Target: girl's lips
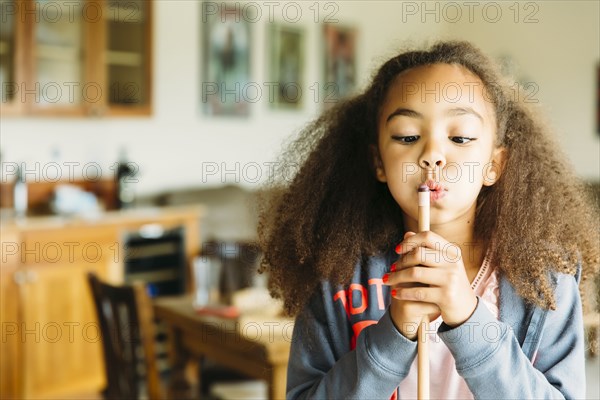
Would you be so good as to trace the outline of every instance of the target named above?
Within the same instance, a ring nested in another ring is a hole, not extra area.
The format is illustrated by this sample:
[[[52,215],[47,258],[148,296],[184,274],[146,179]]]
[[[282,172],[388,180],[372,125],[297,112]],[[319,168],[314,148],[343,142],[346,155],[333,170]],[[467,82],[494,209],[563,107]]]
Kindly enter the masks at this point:
[[[430,202],[434,202],[441,199],[445,196],[447,191],[448,191],[446,187],[440,183],[435,181],[432,179],[428,179],[428,180],[422,183],[421,185],[426,185],[430,190]]]
[[[442,185],[441,183],[437,182],[432,179],[429,179],[419,185],[426,185],[430,190],[431,191],[447,191],[447,188]]]
[[[444,191],[438,190],[440,191],[430,191],[430,200],[432,203],[441,199],[446,196],[446,192]]]

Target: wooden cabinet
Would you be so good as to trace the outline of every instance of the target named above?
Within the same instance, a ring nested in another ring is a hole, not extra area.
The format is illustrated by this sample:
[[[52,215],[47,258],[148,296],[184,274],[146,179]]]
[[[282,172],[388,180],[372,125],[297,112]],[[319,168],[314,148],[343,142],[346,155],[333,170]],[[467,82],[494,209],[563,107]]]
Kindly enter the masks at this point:
[[[27,232],[23,237],[21,267],[17,273],[16,279],[19,283],[21,305],[21,342],[26,343],[22,352],[23,366],[29,366],[23,376],[23,392],[27,394],[27,398],[58,398],[62,395],[100,389],[103,385],[103,369],[99,327],[96,322],[95,311],[86,278],[87,272],[94,272],[105,280],[116,263],[112,249],[118,245],[115,230],[110,228],[84,229],[78,227],[74,229],[64,229],[59,234],[54,230]]]
[[[142,0],[76,0],[61,2],[26,0],[0,0],[0,82],[2,115],[100,116],[129,115],[150,115],[152,98],[151,84],[152,36],[152,1]]]
[[[36,218],[28,220],[24,225],[1,226],[2,266],[0,272],[0,323],[2,327],[2,339],[0,343],[0,398],[51,399],[70,397],[78,394],[98,392],[103,388],[105,380],[100,331],[86,277],[88,270],[97,273],[102,279],[118,284],[123,282],[123,263],[126,253],[123,244],[125,236],[147,224],[158,224],[167,229],[181,226],[185,227],[187,266],[199,250],[199,232],[198,223],[201,213],[201,208],[183,208],[140,211],[109,212],[99,221],[57,222],[51,218]]]
[[[103,369],[100,338],[94,314],[93,304],[86,283],[86,273],[91,270],[101,276],[106,275],[106,267],[99,265],[75,264],[66,266],[42,265],[25,267],[23,272],[27,277],[27,282],[21,286],[21,335],[24,343],[22,355],[23,365],[28,367],[23,373],[23,392],[28,394],[26,398],[59,398],[70,393],[80,393],[92,390],[97,392],[103,385]]]
[[[2,230],[0,238],[1,247],[0,252],[1,259],[0,278],[0,325],[1,329],[0,352],[0,399],[7,399],[16,398],[19,375],[21,368],[20,344],[18,308],[16,304],[19,297],[18,287],[13,277],[19,266],[18,248],[19,234],[14,230]]]

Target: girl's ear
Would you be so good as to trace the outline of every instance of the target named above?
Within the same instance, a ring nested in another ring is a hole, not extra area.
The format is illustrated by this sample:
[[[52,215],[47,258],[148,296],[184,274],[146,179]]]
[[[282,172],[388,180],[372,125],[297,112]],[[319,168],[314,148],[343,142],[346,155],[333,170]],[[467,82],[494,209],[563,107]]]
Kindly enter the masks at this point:
[[[383,166],[383,164],[380,158],[379,153],[375,145],[370,145],[371,163],[375,172],[376,179],[383,183],[387,182],[387,178]]]
[[[507,154],[508,150],[504,147],[498,147],[493,150],[492,158],[489,163],[485,166],[484,173],[484,180],[483,182],[484,186],[491,186],[495,184],[499,179],[503,172],[505,166]]]

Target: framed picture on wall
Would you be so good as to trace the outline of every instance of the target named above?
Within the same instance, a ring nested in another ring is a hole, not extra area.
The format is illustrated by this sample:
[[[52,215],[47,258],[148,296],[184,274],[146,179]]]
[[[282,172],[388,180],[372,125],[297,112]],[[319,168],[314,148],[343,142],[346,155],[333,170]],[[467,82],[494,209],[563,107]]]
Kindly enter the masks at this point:
[[[202,107],[206,115],[215,115],[245,116],[249,115],[249,100],[246,95],[248,85],[250,81],[250,62],[251,40],[249,23],[240,14],[242,8],[230,6],[225,3],[211,3],[211,7],[202,7],[201,15],[202,29],[201,36],[202,50],[202,70],[201,93]]]
[[[267,37],[268,69],[268,82],[274,88],[269,90],[268,100],[272,109],[298,109],[302,107],[302,102],[304,83],[305,57],[304,52],[305,32],[302,28],[285,24],[274,23],[270,25]]]
[[[324,78],[323,83],[320,88],[322,92],[321,98],[326,109],[330,107],[337,102],[346,98],[354,92],[356,85],[356,39],[357,29],[350,27],[331,24],[324,24],[323,28],[324,42],[324,66],[323,64]]]

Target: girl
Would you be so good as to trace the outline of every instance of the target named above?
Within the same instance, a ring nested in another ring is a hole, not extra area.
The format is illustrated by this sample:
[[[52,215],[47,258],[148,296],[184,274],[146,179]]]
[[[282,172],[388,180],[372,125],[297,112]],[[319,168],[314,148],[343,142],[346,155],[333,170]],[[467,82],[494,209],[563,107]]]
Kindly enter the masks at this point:
[[[591,282],[599,264],[597,212],[544,124],[483,54],[467,42],[442,42],[425,51],[408,51],[384,63],[365,92],[339,105],[308,126],[283,156],[286,164],[297,163],[301,167],[293,180],[265,202],[258,231],[264,253],[261,269],[269,272],[272,295],[283,299],[286,311],[296,316],[288,371],[287,398],[416,398],[416,328],[423,314],[429,314],[431,398],[581,398],[585,397],[584,344],[579,281]],[[417,187],[427,184],[431,192],[431,231],[417,233]]]

